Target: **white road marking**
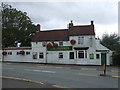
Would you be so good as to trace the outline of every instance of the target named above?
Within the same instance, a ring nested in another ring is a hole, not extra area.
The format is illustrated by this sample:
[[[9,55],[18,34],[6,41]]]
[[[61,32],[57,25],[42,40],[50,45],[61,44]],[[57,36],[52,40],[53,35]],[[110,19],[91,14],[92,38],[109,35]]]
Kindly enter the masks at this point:
[[[31,71],[31,69],[23,69],[26,71]]]
[[[41,70],[34,70],[32,71],[40,72],[51,73],[57,73],[55,71],[51,71]]]
[[[15,69],[13,68],[8,68],[4,67],[6,68],[1,68],[4,69]]]
[[[9,64],[13,64],[11,63],[5,63],[9,65]]]
[[[51,71],[41,70],[33,70],[29,69],[25,69],[23,70],[30,71],[40,72],[51,73],[57,73],[55,71]]]
[[[92,74],[81,73],[78,73],[78,75],[87,76],[99,76],[95,74],[94,75]]]
[[[96,68],[81,68],[81,70],[96,70]]]
[[[120,72],[119,70],[111,70],[111,72],[118,72],[116,73]]]
[[[46,66],[36,66],[39,67],[48,67]]]
[[[54,67],[57,68],[64,68],[62,67]]]

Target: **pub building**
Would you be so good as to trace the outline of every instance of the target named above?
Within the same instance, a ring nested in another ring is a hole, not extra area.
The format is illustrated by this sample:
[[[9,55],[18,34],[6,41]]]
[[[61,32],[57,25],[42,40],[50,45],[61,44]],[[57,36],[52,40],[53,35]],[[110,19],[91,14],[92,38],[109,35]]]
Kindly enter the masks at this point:
[[[102,64],[110,65],[112,52],[107,48],[104,46],[100,44],[100,40],[95,37],[94,23],[92,20],[91,23],[88,25],[75,25],[74,26],[73,21],[71,21],[66,29],[45,30],[41,30],[41,27],[38,23],[36,33],[32,40],[31,45],[31,47],[12,47],[4,48],[2,53],[3,55],[3,61],[20,62],[26,62],[43,63],[62,64],[70,64],[89,65],[104,65]]]

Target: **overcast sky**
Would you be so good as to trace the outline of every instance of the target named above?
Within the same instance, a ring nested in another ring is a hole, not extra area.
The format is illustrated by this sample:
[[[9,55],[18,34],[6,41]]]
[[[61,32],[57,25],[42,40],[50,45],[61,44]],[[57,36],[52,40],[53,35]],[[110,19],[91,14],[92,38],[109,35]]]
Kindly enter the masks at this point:
[[[92,20],[94,21],[96,36],[97,37],[99,36],[101,39],[101,35],[105,33],[109,33],[110,34],[116,32],[114,33],[118,33],[118,1],[120,0],[110,0],[98,2],[97,0],[90,1],[84,2],[86,0],[81,0],[78,2],[42,2],[7,2],[5,3],[12,5],[12,7],[27,13],[27,14],[31,19],[34,24],[40,24],[42,30],[43,30],[62,29],[67,28],[67,24],[71,21],[69,20],[73,20],[74,25],[86,25],[90,24],[91,19]]]

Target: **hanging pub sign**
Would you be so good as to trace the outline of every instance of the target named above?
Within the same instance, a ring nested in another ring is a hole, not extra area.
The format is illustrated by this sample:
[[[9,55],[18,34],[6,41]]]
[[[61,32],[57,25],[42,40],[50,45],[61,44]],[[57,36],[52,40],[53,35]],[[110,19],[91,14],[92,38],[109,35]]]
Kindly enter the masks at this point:
[[[72,46],[63,46],[59,47],[47,47],[47,51],[67,51],[72,50]]]
[[[76,42],[76,40],[71,40],[70,42],[73,46]]]

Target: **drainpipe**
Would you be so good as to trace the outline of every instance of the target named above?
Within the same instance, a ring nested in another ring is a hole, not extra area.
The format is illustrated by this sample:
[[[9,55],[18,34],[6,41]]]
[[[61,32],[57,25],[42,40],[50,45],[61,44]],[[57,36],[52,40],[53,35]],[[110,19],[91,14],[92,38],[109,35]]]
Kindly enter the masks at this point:
[[[48,55],[47,50],[47,41],[46,44],[46,65],[47,63],[47,53]]]

